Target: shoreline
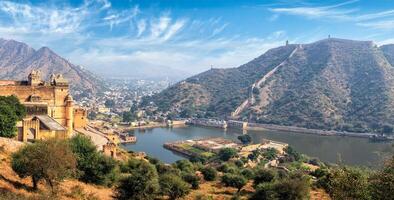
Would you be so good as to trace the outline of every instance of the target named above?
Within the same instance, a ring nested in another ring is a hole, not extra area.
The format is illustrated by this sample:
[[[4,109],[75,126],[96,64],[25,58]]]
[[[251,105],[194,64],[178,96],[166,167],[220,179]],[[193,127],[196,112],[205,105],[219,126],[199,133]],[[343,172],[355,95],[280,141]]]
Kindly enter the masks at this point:
[[[316,135],[323,136],[344,136],[351,137],[366,138],[370,138],[377,135],[378,134],[370,133],[361,133],[351,132],[341,131],[327,130],[311,129],[299,127],[291,126],[287,126],[268,124],[263,124],[249,123],[247,129],[245,130],[250,131],[262,131],[266,130],[283,131],[294,133],[299,133]]]

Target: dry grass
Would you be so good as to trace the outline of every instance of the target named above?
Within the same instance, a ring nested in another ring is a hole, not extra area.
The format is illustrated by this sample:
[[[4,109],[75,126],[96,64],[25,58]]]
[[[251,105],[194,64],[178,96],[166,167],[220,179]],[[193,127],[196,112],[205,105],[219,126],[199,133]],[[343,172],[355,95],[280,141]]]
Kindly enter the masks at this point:
[[[10,164],[11,160],[10,159],[11,153],[15,151],[24,144],[16,141],[10,141],[0,137],[0,193],[13,195],[12,198],[25,197],[20,199],[54,199],[50,189],[46,186],[44,182],[40,182],[38,187],[40,191],[33,191],[32,186],[31,178],[19,178],[17,174],[12,169]],[[103,200],[108,200],[113,199],[113,189],[82,183],[76,180],[67,180],[62,182],[61,182],[57,190],[58,193],[55,199],[68,200],[75,199],[90,200],[94,200],[98,199]]]

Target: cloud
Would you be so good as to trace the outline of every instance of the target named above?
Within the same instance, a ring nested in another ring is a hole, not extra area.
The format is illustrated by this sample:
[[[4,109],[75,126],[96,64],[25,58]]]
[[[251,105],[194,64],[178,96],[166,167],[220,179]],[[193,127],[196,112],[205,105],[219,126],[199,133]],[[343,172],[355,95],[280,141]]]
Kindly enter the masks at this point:
[[[71,33],[77,31],[81,23],[83,18],[86,13],[78,9],[67,8],[62,10],[53,10],[39,7],[35,7],[25,4],[20,4],[7,1],[2,1],[0,4],[0,11],[9,15],[13,22],[14,27],[24,27],[32,31],[46,33],[57,33],[62,34]]]
[[[141,36],[144,31],[146,30],[146,25],[147,27],[146,22],[146,20],[144,19],[140,20],[137,22],[137,28],[138,34],[137,32],[137,37]]]
[[[242,37],[236,34],[226,35],[226,30],[231,28],[232,24],[219,17],[214,17],[207,19],[195,17],[173,16],[170,11],[164,12],[152,12],[144,10],[137,5],[131,5],[127,8],[120,10],[114,8],[109,0],[88,0],[78,7],[37,5],[18,3],[7,1],[0,2],[0,17],[10,19],[0,21],[0,34],[4,37],[10,38],[25,42],[34,47],[48,46],[73,63],[82,65],[94,72],[111,73],[119,69],[132,73],[136,68],[153,67],[166,71],[170,69],[181,70],[191,73],[196,73],[209,69],[211,65],[218,67],[236,67],[260,55],[270,48],[284,44],[287,38],[286,32],[279,30],[264,36],[255,37],[244,35]]]
[[[358,2],[358,0],[353,0],[351,1],[346,1],[342,3],[326,6],[301,6],[289,7],[269,8],[270,12],[292,15],[303,16],[309,18],[330,18],[348,21],[363,21],[370,20],[387,17],[394,16],[394,10],[387,10],[373,13],[363,14],[356,14],[358,10],[354,8],[346,8],[348,9],[341,8],[348,5],[353,4]]]
[[[357,23],[357,25],[370,28],[379,29],[388,29],[386,30],[394,29],[394,20],[386,20],[384,21],[379,21],[363,23]]]

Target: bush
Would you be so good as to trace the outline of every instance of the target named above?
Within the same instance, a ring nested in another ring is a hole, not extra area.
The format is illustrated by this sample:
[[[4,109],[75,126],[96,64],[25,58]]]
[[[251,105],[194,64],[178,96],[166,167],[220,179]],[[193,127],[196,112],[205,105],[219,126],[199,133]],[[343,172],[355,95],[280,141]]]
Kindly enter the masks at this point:
[[[254,174],[253,170],[247,168],[242,170],[241,171],[241,175],[242,175],[247,179],[249,180],[254,178]]]
[[[207,167],[203,168],[201,172],[202,172],[203,175],[205,180],[208,181],[213,181],[215,180],[217,176],[217,172],[216,169],[215,169],[211,167]]]
[[[118,176],[116,173],[116,164],[115,160],[102,154],[97,151],[96,147],[90,139],[86,136],[81,135],[77,135],[70,139],[71,148],[77,159],[77,168],[79,172],[79,180],[88,183],[92,183],[102,185],[111,185],[117,180],[113,180]]]
[[[233,164],[225,163],[220,166],[218,168],[219,171],[225,173],[238,173],[238,168]]]
[[[394,186],[394,156],[389,160],[388,160],[383,169],[380,170],[376,173],[371,176],[369,180],[370,182],[370,187],[371,195],[372,199],[381,200],[385,200],[394,199],[394,192],[393,194]]]
[[[310,188],[309,181],[306,176],[300,176],[296,177],[292,177],[278,180],[274,182],[269,182],[261,183],[257,185],[255,193],[251,197],[252,200],[269,199],[288,200],[304,200],[309,199],[309,192]]]
[[[239,141],[240,140],[243,144],[248,144],[252,141],[252,137],[251,139],[250,135],[246,134],[245,135],[241,135],[237,137]]]
[[[189,160],[179,160],[174,163],[174,165],[175,167],[182,171],[186,172],[190,172],[190,173],[195,171],[194,168],[193,162],[192,164]]]
[[[261,168],[255,173],[254,180],[254,185],[256,186],[262,183],[265,183],[270,182],[274,180],[276,176],[276,172],[270,169],[267,169]]]
[[[150,200],[155,199],[160,189],[158,179],[158,175],[154,166],[144,161],[142,161],[137,167],[131,170],[131,174],[120,180],[120,182],[115,190],[116,194],[116,198],[122,200],[138,200],[143,199]]]
[[[246,185],[247,181],[243,176],[231,174],[224,174],[222,178],[222,182],[225,186],[237,188],[237,193],[239,193],[243,186],[244,187]]]
[[[51,140],[39,141],[36,143],[25,146],[12,155],[12,169],[22,178],[30,176],[32,179],[34,189],[37,189],[37,185],[40,180],[43,179],[51,186],[52,192],[55,185],[60,181],[75,174],[76,168],[76,160],[67,142],[62,140],[50,139]]]
[[[356,168],[344,167],[334,169],[331,171],[327,190],[333,199],[359,199],[357,200],[369,199],[368,186],[368,174],[364,171],[360,169]]]
[[[219,158],[223,161],[227,161],[232,158],[236,156],[237,155],[237,151],[235,149],[231,148],[224,148],[220,150],[218,154]]]
[[[200,178],[196,175],[191,173],[187,173],[182,175],[182,179],[188,183],[191,184],[192,189],[198,189],[199,187],[200,182]]]
[[[160,177],[160,185],[162,194],[170,196],[169,197],[169,198],[174,200],[187,195],[190,191],[190,189],[189,185],[178,176],[171,174],[165,174]]]

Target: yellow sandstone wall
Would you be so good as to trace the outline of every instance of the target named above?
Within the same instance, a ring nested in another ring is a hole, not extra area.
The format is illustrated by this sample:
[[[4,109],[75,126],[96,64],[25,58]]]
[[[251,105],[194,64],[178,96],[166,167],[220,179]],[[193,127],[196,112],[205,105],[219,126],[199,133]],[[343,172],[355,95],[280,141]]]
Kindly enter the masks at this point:
[[[74,127],[75,129],[79,128],[83,128],[87,126],[88,122],[87,115],[87,111],[84,109],[79,108],[75,108],[74,111]]]

